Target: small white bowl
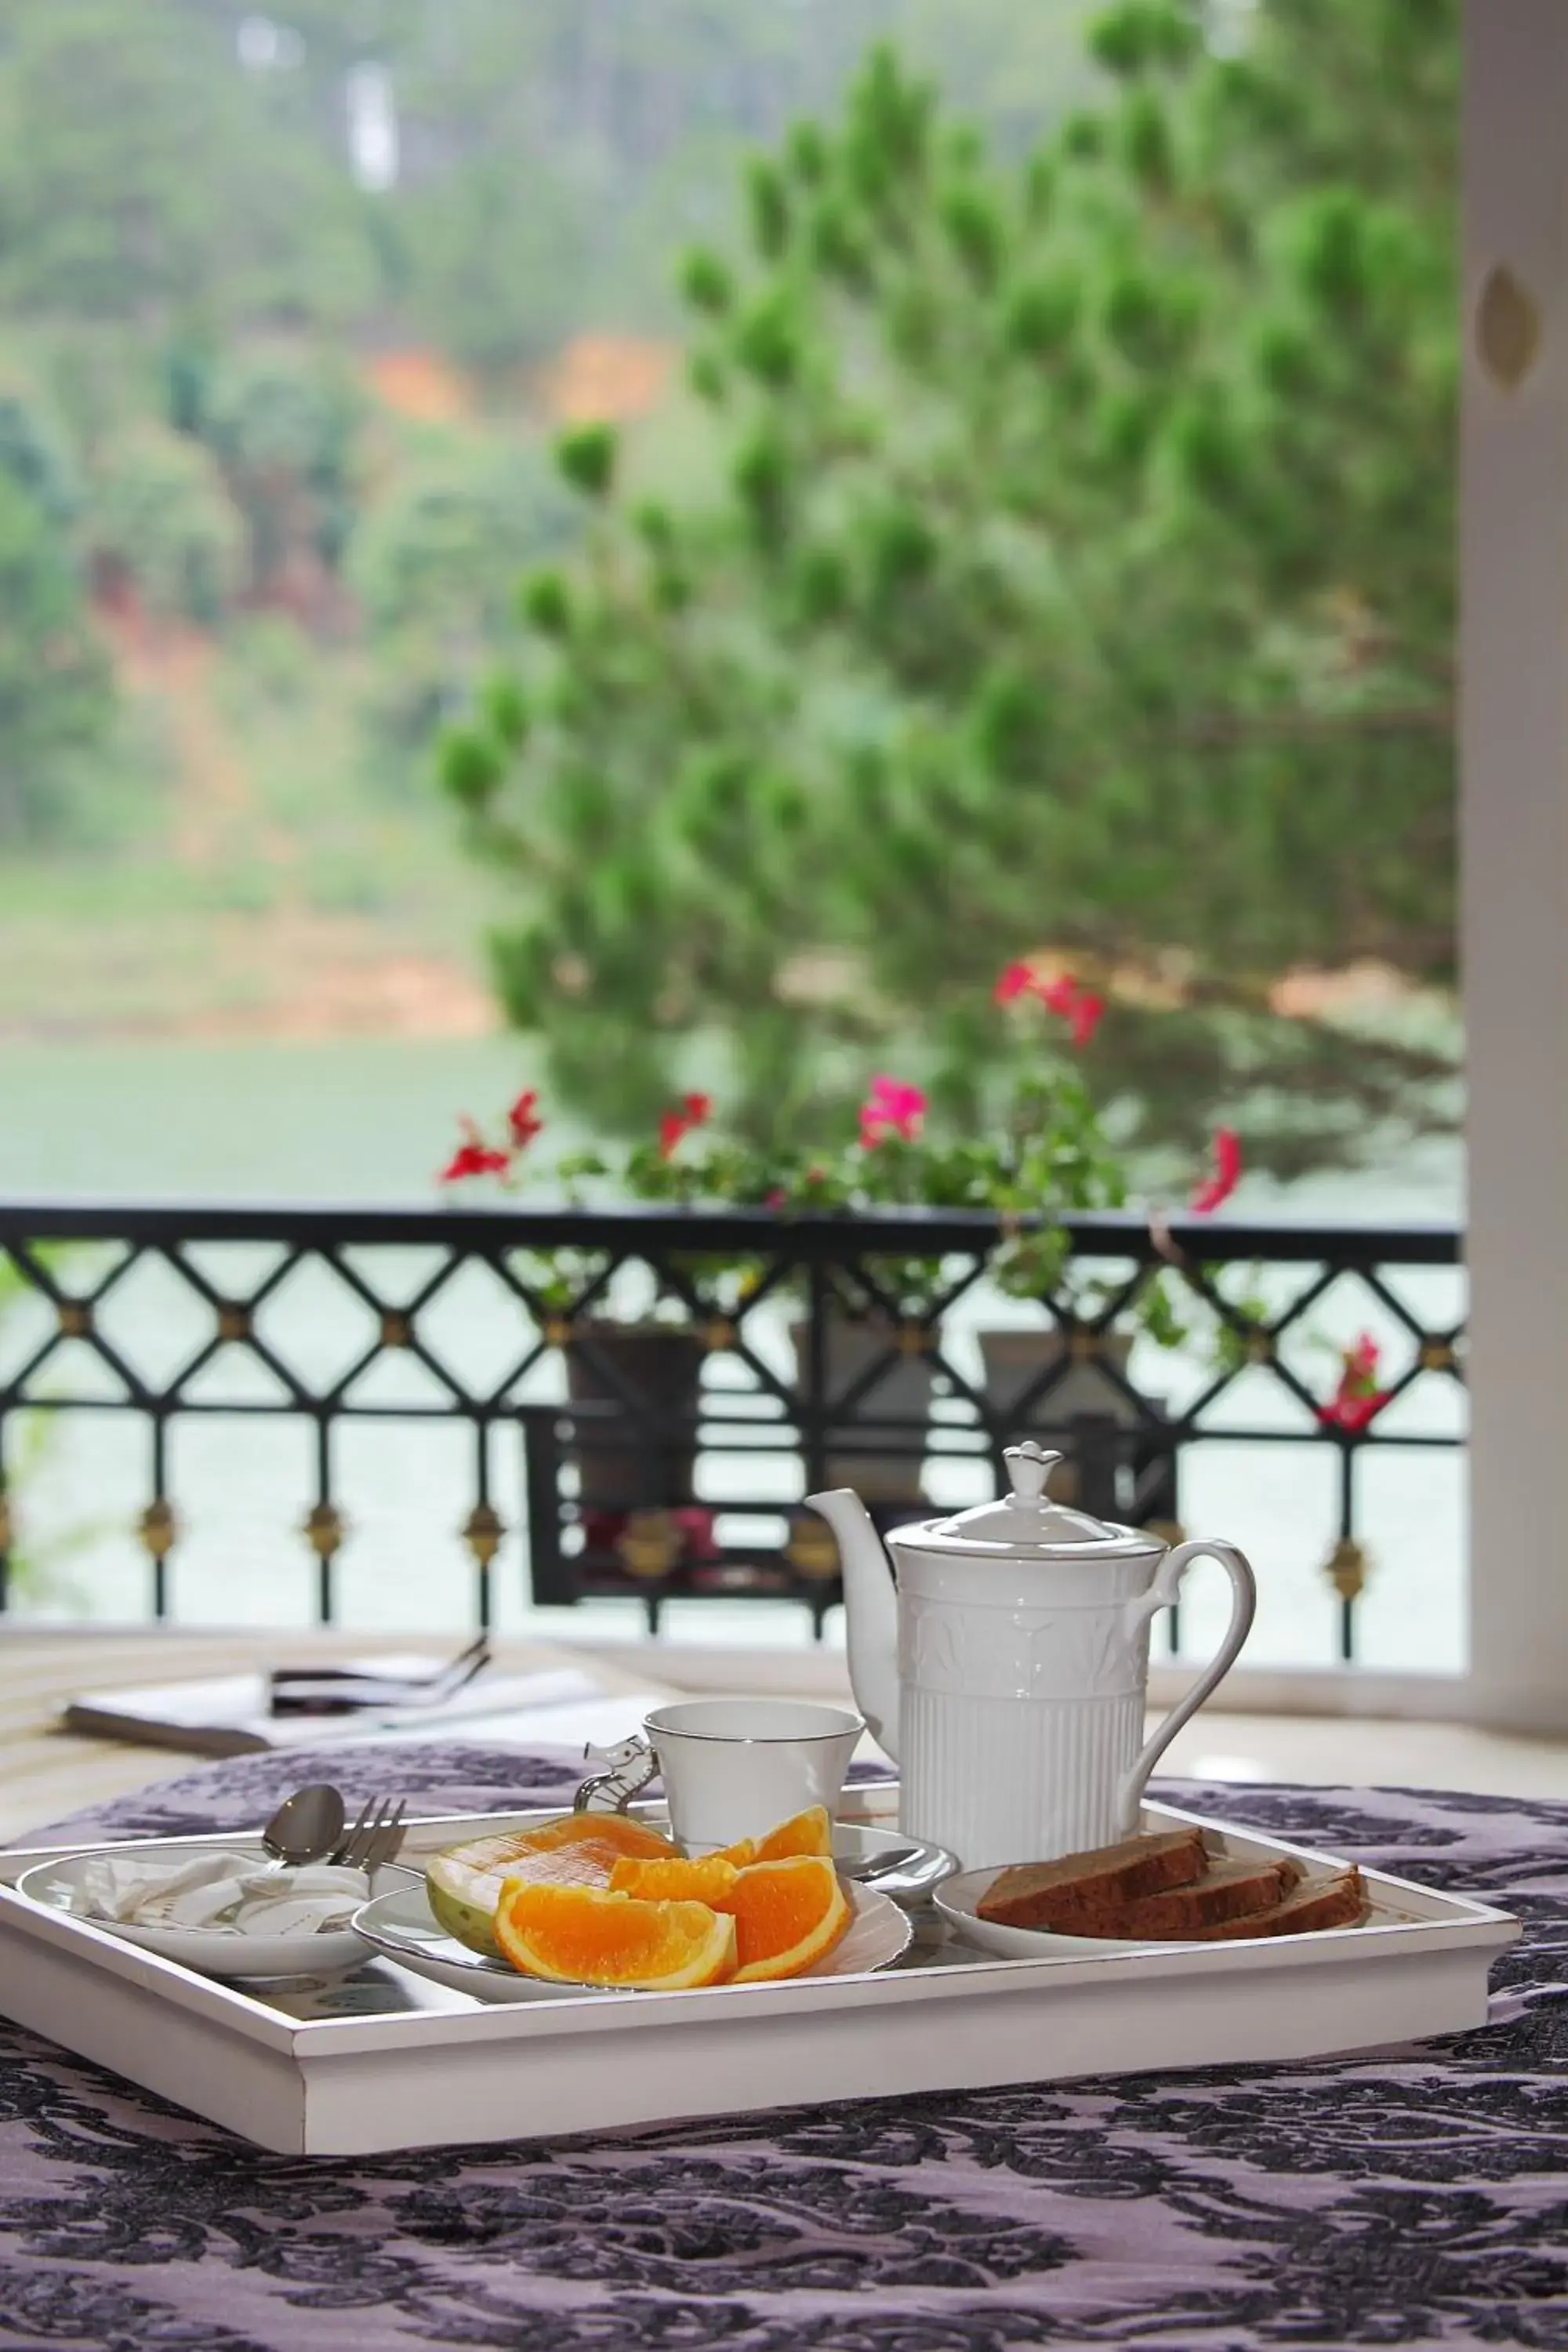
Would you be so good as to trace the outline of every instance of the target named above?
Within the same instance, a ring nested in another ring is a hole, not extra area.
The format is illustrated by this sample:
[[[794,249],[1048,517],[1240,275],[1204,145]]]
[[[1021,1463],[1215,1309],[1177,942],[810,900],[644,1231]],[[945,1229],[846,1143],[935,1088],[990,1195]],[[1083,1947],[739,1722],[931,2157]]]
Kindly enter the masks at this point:
[[[333,1931],[281,1935],[245,1934],[234,1928],[147,1926],[97,1918],[85,1907],[81,1883],[88,1864],[105,1857],[149,1853],[149,1847],[121,1845],[70,1854],[36,1865],[17,1879],[16,1891],[40,1906],[68,1914],[100,1930],[200,1974],[226,1980],[329,1976],[344,1973],[365,1963],[365,1947],[350,1927]],[[243,1839],[213,1839],[211,1852],[243,1851]],[[181,1862],[195,1858],[205,1848],[184,1841],[174,1858]],[[258,1851],[256,1857],[259,1868],[267,1858]]]

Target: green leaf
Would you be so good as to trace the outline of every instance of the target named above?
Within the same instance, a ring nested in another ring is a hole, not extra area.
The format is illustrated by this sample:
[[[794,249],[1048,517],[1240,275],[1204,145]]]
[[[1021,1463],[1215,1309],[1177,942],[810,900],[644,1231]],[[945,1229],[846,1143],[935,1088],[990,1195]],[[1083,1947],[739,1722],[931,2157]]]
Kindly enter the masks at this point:
[[[803,550],[796,561],[793,577],[795,608],[801,619],[809,626],[820,626],[837,621],[847,609],[849,593],[848,569],[838,549],[816,543]]]
[[[679,272],[679,289],[688,306],[700,313],[716,318],[726,315],[732,307],[735,290],[733,276],[725,263],[709,248],[692,247],[682,257]]]
[[[783,173],[768,159],[754,157],[748,169],[747,184],[753,241],[761,257],[771,261],[781,258],[788,244],[791,227],[791,206]]]
[[[749,511],[753,525],[773,536],[782,528],[791,483],[791,467],[787,449],[776,430],[765,424],[756,426],[738,448],[731,465],[731,480],[737,495]]]
[[[727,394],[728,380],[723,365],[713,352],[700,349],[690,355],[688,363],[688,380],[696,395],[712,406],[721,404]]]
[[[613,487],[617,452],[617,437],[613,427],[602,422],[580,425],[561,435],[555,443],[555,461],[563,478],[584,495],[602,499],[607,496]]]
[[[866,290],[873,280],[873,267],[869,249],[853,225],[847,206],[837,197],[826,196],[811,210],[806,221],[805,244],[814,264],[823,272],[856,292]]]
[[[981,286],[992,287],[999,274],[1006,235],[997,205],[986,193],[968,183],[957,183],[944,190],[939,201],[939,216],[945,234],[969,273]]]
[[[799,318],[788,295],[782,289],[774,289],[760,299],[747,311],[735,331],[732,346],[737,362],[751,376],[776,391],[794,383],[801,370],[802,339]]]
[[[1152,90],[1140,89],[1131,93],[1121,111],[1119,125],[1119,143],[1129,172],[1143,187],[1162,194],[1171,192],[1176,178],[1175,150],[1168,110]]]
[[[515,752],[526,739],[530,721],[526,698],[519,682],[507,672],[497,672],[487,681],[480,701],[487,728],[496,742]]]
[[[488,736],[473,729],[453,729],[443,737],[437,753],[439,781],[443,790],[462,807],[473,812],[481,811],[489,804],[505,776],[505,757],[498,745]]]
[[[560,572],[552,569],[539,572],[524,581],[520,592],[520,612],[524,623],[544,636],[563,638],[571,628],[573,614],[572,602],[565,579]]]
[[[1069,115],[1063,124],[1060,135],[1064,153],[1077,163],[1087,163],[1099,160],[1105,152],[1107,142],[1106,124],[1099,114],[1082,109]]]
[[[1300,283],[1308,297],[1331,313],[1344,314],[1358,310],[1369,295],[1371,273],[1366,207],[1357,191],[1338,187],[1310,200],[1303,212],[1297,246],[1297,265]]]
[[[1004,309],[1004,332],[1013,348],[1036,359],[1050,358],[1065,348],[1078,325],[1082,307],[1082,287],[1076,274],[1061,269],[1048,277],[1037,276],[1021,282],[1008,291]]]
[[[821,184],[826,174],[829,162],[829,146],[820,125],[811,120],[804,120],[794,124],[787,135],[785,150],[789,167],[795,179],[803,185],[814,188]]]

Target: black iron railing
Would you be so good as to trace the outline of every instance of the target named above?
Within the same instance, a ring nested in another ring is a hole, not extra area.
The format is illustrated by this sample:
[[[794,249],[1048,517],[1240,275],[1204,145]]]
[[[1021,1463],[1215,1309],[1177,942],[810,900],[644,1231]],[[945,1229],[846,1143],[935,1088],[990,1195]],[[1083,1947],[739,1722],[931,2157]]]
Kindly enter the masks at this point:
[[[144,1496],[136,1517],[152,1614],[169,1615],[186,1512],[174,1486],[172,1433],[202,1415],[290,1417],[309,1431],[313,1474],[298,1517],[315,1564],[316,1614],[332,1620],[348,1510],[339,1449],[352,1425],[444,1421],[468,1432],[468,1491],[451,1501],[472,1566],[475,1613],[488,1624],[503,1543],[517,1533],[536,1602],[635,1592],[656,1627],[667,1599],[707,1594],[795,1600],[821,1622],[840,1594],[832,1538],[798,1498],[823,1484],[858,1484],[885,1525],[921,1510],[921,1487],[963,1474],[977,1492],[997,1486],[1005,1445],[1025,1430],[1058,1444],[1084,1507],[1142,1525],[1178,1526],[1183,1460],[1212,1443],[1327,1447],[1337,1464],[1337,1508],[1324,1532],[1324,1567],[1338,1597],[1340,1651],[1351,1658],[1366,1559],[1359,1530],[1359,1465],[1373,1450],[1462,1444],[1460,1418],[1424,1409],[1463,1381],[1461,1238],[1452,1226],[1330,1226],[1097,1215],[1071,1218],[1068,1276],[1050,1297],[1000,1303],[991,1277],[1008,1234],[989,1216],[931,1211],[784,1221],[763,1212],[155,1207],[21,1202],[0,1207],[0,1580],[29,1511],[14,1442],[31,1416],[129,1417],[144,1433]],[[1335,1412],[1335,1354],[1372,1322],[1382,1334],[1374,1412]],[[1152,1285],[1189,1328],[1181,1346],[1161,1352],[1141,1333]],[[526,1527],[508,1529],[496,1495],[521,1490]],[[381,1376],[391,1364],[418,1378],[390,1396]],[[456,1312],[481,1277],[485,1306]]]

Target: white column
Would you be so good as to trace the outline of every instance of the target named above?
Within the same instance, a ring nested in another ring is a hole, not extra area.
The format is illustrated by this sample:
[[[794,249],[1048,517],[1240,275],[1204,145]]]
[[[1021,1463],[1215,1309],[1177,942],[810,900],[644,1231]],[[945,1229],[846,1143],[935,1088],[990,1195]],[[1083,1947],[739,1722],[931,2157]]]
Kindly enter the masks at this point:
[[[1464,413],[1461,462],[1461,956],[1468,1044],[1472,1437],[1470,1562],[1471,1695],[1477,1720],[1524,1729],[1568,1731],[1568,0],[1467,0],[1464,119]]]

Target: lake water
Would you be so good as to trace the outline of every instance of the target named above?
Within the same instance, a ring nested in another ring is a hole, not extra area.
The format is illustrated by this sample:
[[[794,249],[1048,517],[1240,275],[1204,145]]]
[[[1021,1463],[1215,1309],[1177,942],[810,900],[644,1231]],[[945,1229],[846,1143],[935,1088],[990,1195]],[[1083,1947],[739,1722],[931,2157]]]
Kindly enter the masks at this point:
[[[0,1051],[0,1193],[12,1197],[426,1202],[458,1112],[489,1115],[538,1074],[526,1044],[500,1039],[315,1045],[12,1046]],[[298,1529],[312,1494],[308,1431],[289,1419],[252,1423],[215,1414],[175,1426],[171,1479],[184,1524],[172,1570],[175,1613],[185,1622],[305,1623],[312,1607],[314,1565]],[[369,1630],[458,1628],[471,1610],[471,1567],[455,1532],[472,1498],[471,1434],[452,1427],[346,1429],[336,1475],[352,1529],[339,1562],[339,1616]],[[1250,1662],[1328,1664],[1333,1659],[1338,1604],[1321,1572],[1333,1534],[1335,1459],[1330,1449],[1213,1444],[1183,1464],[1183,1517],[1191,1530],[1225,1532],[1249,1550],[1262,1594]],[[34,1568],[27,1613],[126,1620],[147,1608],[147,1565],[130,1531],[148,1493],[145,1432],[82,1413],[40,1446],[25,1432],[17,1507]],[[1360,1654],[1370,1666],[1455,1671],[1463,1664],[1463,1454],[1390,1450],[1362,1458],[1363,1526],[1373,1569],[1361,1611]],[[1454,1215],[1459,1204],[1458,1149],[1431,1142],[1366,1174],[1323,1175],[1284,1194],[1251,1179],[1236,1206],[1343,1220]],[[348,1360],[364,1323],[327,1278],[302,1269],[278,1296],[270,1335],[313,1374]],[[516,1341],[515,1310],[477,1281],[442,1303],[428,1335],[456,1360],[502,1363]],[[494,1454],[497,1506],[511,1531],[495,1575],[498,1623],[510,1631],[548,1624],[527,1600],[520,1458],[502,1442]],[[682,1639],[805,1641],[804,1611],[707,1601],[673,1606],[669,1630]],[[154,1360],[176,1363],[204,1329],[186,1300],[152,1272],[120,1310]],[[1358,1293],[1344,1292],[1314,1314],[1321,1351],[1301,1360],[1320,1393],[1333,1376],[1326,1348],[1370,1328],[1396,1349],[1396,1328]],[[1184,1616],[1184,1652],[1201,1656],[1224,1622],[1223,1579],[1200,1567]],[[1431,1381],[1388,1419],[1409,1433],[1457,1429],[1458,1392]],[[1404,1276],[1396,1286],[1413,1307],[1440,1316],[1457,1296],[1455,1276]],[[1157,1354],[1133,1367],[1151,1387],[1177,1396],[1201,1369]],[[975,1474],[952,1463],[931,1473],[932,1499],[943,1507],[977,1498]],[[977,1300],[951,1343],[978,1371],[974,1324],[1007,1318],[1007,1302]],[[630,1633],[641,1622],[633,1604],[594,1604],[591,1623]],[[403,1362],[378,1372],[385,1402],[412,1395],[416,1369]],[[1273,1408],[1261,1375],[1256,1399],[1238,1392],[1237,1419],[1264,1419]],[[789,1360],[782,1323],[762,1336],[782,1370]],[[0,1347],[14,1360],[27,1334],[15,1316]],[[799,1492],[784,1462],[774,1466],[780,1503]],[[709,1460],[709,1498],[721,1503],[723,1465]]]

